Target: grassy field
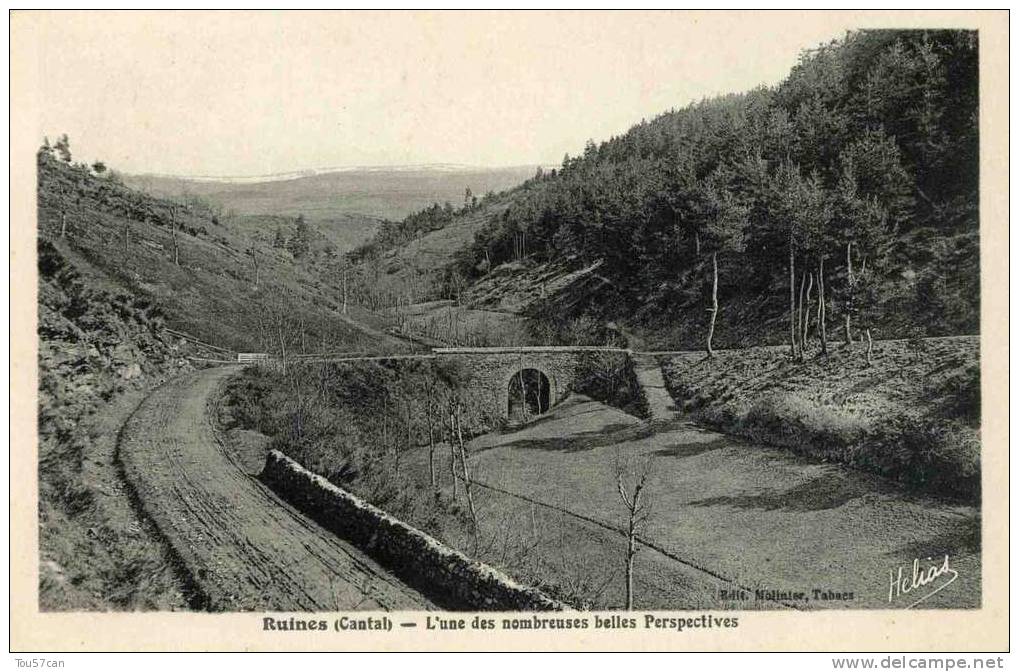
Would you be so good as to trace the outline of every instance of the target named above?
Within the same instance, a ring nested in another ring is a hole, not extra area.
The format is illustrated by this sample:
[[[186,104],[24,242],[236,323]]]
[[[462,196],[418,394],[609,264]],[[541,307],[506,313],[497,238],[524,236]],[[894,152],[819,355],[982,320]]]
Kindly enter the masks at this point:
[[[757,441],[790,448],[799,453],[858,466],[930,492],[974,501],[979,499],[980,364],[978,336],[875,343],[872,363],[867,365],[864,344],[834,344],[830,357],[812,356],[801,362],[791,362],[785,348],[765,347],[719,352],[712,361],[699,352],[660,357],[667,386],[681,411],[705,425]]]
[[[333,367],[298,377],[311,382],[321,375],[326,384],[306,389],[251,372],[234,386],[230,403],[233,429],[255,429],[272,436],[274,445],[312,469],[453,546],[573,605],[615,609],[623,605],[624,509],[617,495],[613,469],[617,456],[653,456],[654,464],[648,493],[653,506],[636,564],[637,608],[878,608],[899,605],[887,603],[887,572],[914,560],[948,554],[960,577],[956,585],[925,602],[926,606],[972,607],[979,604],[980,516],[977,506],[914,493],[894,481],[853,468],[722,434],[692,424],[686,419],[651,423],[576,393],[547,415],[521,428],[480,435],[469,444],[476,529],[462,482],[454,494],[448,444],[436,446],[438,492],[431,492],[425,410],[435,372],[425,368],[371,364]],[[705,384],[731,380],[739,386],[749,373],[733,353],[718,373],[703,373]],[[965,341],[927,344],[947,379],[955,380],[946,350],[966,353]],[[909,391],[914,369],[906,369],[899,383],[885,382],[901,394],[929,400],[927,409],[941,408],[928,392]],[[773,374],[818,394],[821,389],[809,361],[799,381],[787,371]],[[828,375],[860,390],[885,389],[849,370]],[[937,382],[942,404],[962,405],[961,387]],[[754,590],[804,592],[808,600],[755,597]],[[854,593],[851,599],[810,598],[814,592]],[[892,344],[874,363],[904,355]],[[698,354],[671,357],[695,367]],[[774,381],[753,391],[780,389]],[[954,363],[965,368],[969,355]],[[742,589],[750,598],[731,597]]]
[[[569,555],[584,559],[591,586],[609,585],[595,594],[594,604],[609,607],[620,605],[625,512],[616,490],[614,464],[617,455],[653,456],[653,473],[647,493],[652,515],[640,537],[647,542],[635,571],[639,608],[698,608],[713,604],[743,608],[776,608],[784,605],[753,599],[728,605],[718,591],[738,586],[765,590],[851,592],[853,599],[792,601],[797,608],[881,608],[900,605],[888,603],[888,570],[947,553],[960,575],[957,583],[923,604],[927,606],[977,607],[980,593],[979,511],[972,507],[912,495],[893,482],[839,465],[825,464],[781,450],[749,444],[685,423],[651,429],[616,410],[576,395],[539,421],[515,433],[486,435],[472,443],[472,477],[500,491],[482,498],[483,526],[493,536],[527,533],[529,507],[566,518]],[[560,551],[553,538],[531,546],[530,553],[551,563]],[[511,561],[503,564],[512,573],[521,574]],[[676,573],[688,579],[673,583]]]

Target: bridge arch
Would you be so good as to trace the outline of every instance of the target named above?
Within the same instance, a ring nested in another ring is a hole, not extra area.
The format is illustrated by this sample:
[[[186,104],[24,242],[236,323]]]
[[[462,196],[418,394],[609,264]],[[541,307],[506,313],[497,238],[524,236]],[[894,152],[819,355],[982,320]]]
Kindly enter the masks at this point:
[[[539,397],[538,402],[539,413],[546,412],[560,400],[563,391],[555,374],[551,368],[531,358],[526,360],[518,361],[512,363],[501,378],[498,399],[503,414],[511,421],[513,387],[519,384],[523,375],[525,384],[529,381],[526,372],[534,372],[538,374],[537,380]],[[543,384],[547,384],[547,388],[542,390]],[[527,399],[522,400],[526,403]]]
[[[543,414],[550,410],[552,404],[551,383],[548,376],[537,369],[531,368],[525,368],[512,375],[508,384],[508,401],[507,416],[512,422]]]
[[[578,370],[584,355],[589,352],[612,353],[628,358],[630,352],[619,348],[596,346],[498,346],[494,347],[463,347],[433,348],[430,357],[442,359],[456,359],[463,362],[469,369],[471,374],[467,383],[467,394],[486,419],[494,425],[510,419],[510,385],[516,375],[522,371],[533,370],[541,374],[548,384],[547,409],[550,410],[566,398],[575,384]]]

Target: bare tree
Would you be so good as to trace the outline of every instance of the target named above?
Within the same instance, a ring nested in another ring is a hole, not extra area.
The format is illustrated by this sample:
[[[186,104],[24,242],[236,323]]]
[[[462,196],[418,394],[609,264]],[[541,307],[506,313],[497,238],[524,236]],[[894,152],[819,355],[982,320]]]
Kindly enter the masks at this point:
[[[277,350],[282,374],[287,375],[287,343],[293,339],[291,332],[296,322],[293,309],[293,299],[288,290],[282,287],[277,286],[269,288],[259,303],[259,318],[262,331],[265,335],[267,350]]]
[[[468,503],[468,507],[472,522],[472,528],[476,547],[478,531],[478,519],[472,491],[472,484],[463,434],[463,427],[462,418],[464,409],[458,398],[450,403],[450,426],[453,430],[451,434],[451,448],[454,437],[460,464],[461,474]]]
[[[708,309],[710,316],[710,321],[706,344],[707,355],[709,358],[714,357],[714,352],[712,346],[712,342],[715,329],[716,320],[719,309],[718,298],[718,274],[717,251],[712,251],[712,307]]]
[[[342,314],[348,314],[348,285],[347,268],[344,266],[342,274]]]
[[[828,351],[826,324],[827,313],[825,304],[826,298],[825,294],[824,273],[824,253],[819,254],[818,271],[818,299],[819,303],[818,318],[819,332],[822,354],[827,355]]]
[[[853,339],[851,327],[851,318],[853,294],[855,287],[855,281],[853,273],[851,250],[852,250],[852,241],[848,241],[846,245],[847,292],[847,304],[844,317],[845,323],[844,325],[846,344],[853,345]]]
[[[257,291],[259,284],[259,266],[258,262],[257,251],[255,247],[250,247],[248,252],[251,257],[253,262],[254,276],[254,287]]]
[[[808,336],[810,321],[811,294],[813,286],[814,273],[807,273],[807,282],[805,304],[801,307],[802,317],[801,337],[800,342],[806,344]]]
[[[434,376],[428,376],[424,384],[425,408],[425,415],[428,435],[429,449],[429,481],[433,491],[437,491],[435,456],[435,419],[439,411],[439,406],[437,396],[437,382]]]
[[[627,512],[627,546],[625,564],[625,609],[633,610],[633,561],[637,551],[637,534],[645,526],[651,512],[651,500],[646,490],[653,460],[653,453],[639,457],[624,458],[617,451],[615,461],[615,469],[617,490]]]
[[[170,206],[171,224],[171,232],[173,248],[174,264],[179,266],[179,250],[177,232],[177,217],[178,205],[175,203]]]

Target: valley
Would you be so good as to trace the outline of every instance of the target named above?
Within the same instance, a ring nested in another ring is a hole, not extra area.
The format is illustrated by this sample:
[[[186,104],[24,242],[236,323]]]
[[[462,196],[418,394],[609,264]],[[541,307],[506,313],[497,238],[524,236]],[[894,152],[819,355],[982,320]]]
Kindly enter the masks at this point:
[[[861,31],[806,53],[781,84],[703,101],[646,120],[547,169],[444,166],[316,171],[248,179],[122,176],[101,164],[73,163],[66,136],[38,150],[40,605],[46,611],[120,609],[279,611],[482,609],[879,609],[918,606],[889,589],[889,576],[914,562],[950,563],[955,578],[922,607],[966,609],[981,607],[981,462],[980,221],[976,161],[975,37],[963,31]],[[459,628],[457,621],[432,618],[438,629]]]

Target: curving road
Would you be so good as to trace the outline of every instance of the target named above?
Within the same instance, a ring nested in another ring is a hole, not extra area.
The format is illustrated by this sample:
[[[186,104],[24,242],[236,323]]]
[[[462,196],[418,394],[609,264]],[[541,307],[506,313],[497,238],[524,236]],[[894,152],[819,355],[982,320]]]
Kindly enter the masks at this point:
[[[305,611],[430,609],[430,603],[358,550],[308,520],[242,469],[223,449],[212,426],[210,404],[221,384],[237,370],[234,366],[203,370],[167,383],[142,402],[122,429],[119,444],[119,459],[144,508],[167,539],[211,611],[243,611],[270,610]]]

